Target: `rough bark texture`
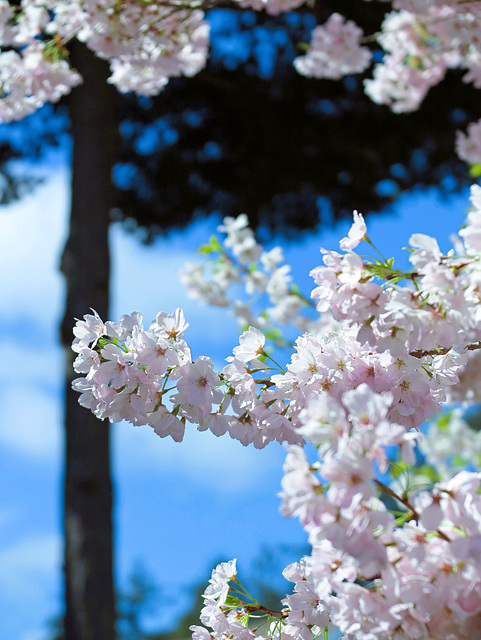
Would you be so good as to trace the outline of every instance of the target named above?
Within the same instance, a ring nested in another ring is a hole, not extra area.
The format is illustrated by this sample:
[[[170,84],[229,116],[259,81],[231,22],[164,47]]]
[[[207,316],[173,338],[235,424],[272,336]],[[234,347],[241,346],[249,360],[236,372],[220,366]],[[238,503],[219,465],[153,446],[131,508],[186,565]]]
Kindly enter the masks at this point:
[[[110,468],[110,436],[109,423],[100,421],[78,404],[78,393],[72,391],[71,384],[75,376],[72,368],[73,354],[70,349],[74,318],[80,318],[93,307],[105,321],[108,316],[110,263],[108,241],[109,215],[113,200],[113,188],[111,184],[111,169],[115,158],[118,132],[118,97],[115,90],[106,83],[108,69],[106,64],[93,56],[83,45],[75,44],[72,48],[72,62],[84,77],[84,84],[73,91],[70,103],[73,144],[70,234],[63,253],[61,268],[66,280],[67,294],[65,313],[61,326],[62,342],[66,348],[64,514],[65,551],[64,556],[65,588],[65,613],[64,628],[65,640],[115,640],[115,608],[113,579],[112,488]]]

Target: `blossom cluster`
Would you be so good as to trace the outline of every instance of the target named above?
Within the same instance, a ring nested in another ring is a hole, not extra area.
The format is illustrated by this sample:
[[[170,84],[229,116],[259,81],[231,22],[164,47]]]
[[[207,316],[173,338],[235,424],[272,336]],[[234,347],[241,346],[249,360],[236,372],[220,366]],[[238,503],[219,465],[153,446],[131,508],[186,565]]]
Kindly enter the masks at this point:
[[[450,411],[439,415],[429,422],[429,427],[419,442],[419,448],[425,459],[425,463],[419,467],[420,476],[426,473],[426,469],[431,476],[433,472],[442,480],[448,480],[459,471],[465,468],[478,469],[481,465],[481,432],[471,428],[459,406]]]
[[[338,78],[345,74],[363,72],[369,65],[371,55],[369,49],[362,45],[374,39],[383,50],[382,61],[375,65],[372,79],[365,80],[365,91],[374,102],[389,105],[395,113],[417,110],[429,89],[443,79],[448,69],[458,68],[466,70],[463,80],[472,83],[477,88],[481,88],[481,7],[479,2],[464,2],[460,0],[396,0],[392,3],[394,11],[387,13],[378,34],[365,36],[358,26],[336,14],[331,15],[325,24],[314,28],[307,55],[295,59],[296,69],[303,75],[322,78]],[[478,122],[468,128],[467,134],[459,132],[456,146],[459,157],[471,164],[481,164],[481,145]]]
[[[245,590],[236,577],[235,561],[223,563],[214,569],[210,583],[205,593],[201,621],[205,627],[192,626],[193,640],[266,639],[312,640],[332,625],[338,627],[346,640],[415,640],[470,640],[478,634],[481,603],[479,544],[481,519],[480,473],[461,472],[448,482],[435,484],[430,491],[419,491],[411,500],[391,493],[403,507],[402,515],[396,518],[375,495],[374,489],[361,493],[358,481],[346,487],[326,482],[308,462],[300,449],[294,448],[288,455],[285,468],[283,508],[285,514],[298,516],[309,535],[312,553],[284,569],[283,576],[294,584],[293,592],[282,601],[283,609],[275,612],[244,596]],[[250,612],[257,612],[254,624],[250,619]],[[259,625],[259,613],[265,614]]]
[[[345,75],[362,72],[371,64],[371,51],[366,47],[362,47],[360,43],[362,31],[354,22],[344,19],[340,14],[334,13],[329,18],[324,25],[317,26],[313,31],[310,46],[305,56],[297,57],[294,62],[294,66],[299,73],[309,77],[338,79]]]
[[[226,235],[220,242],[216,235],[211,237],[209,244],[203,245],[198,251],[209,259],[202,263],[187,262],[179,273],[180,280],[186,287],[189,296],[205,304],[228,308],[244,329],[250,326],[260,328],[268,337],[282,339],[278,329],[278,325],[293,325],[299,330],[305,331],[319,325],[320,319],[312,317],[309,312],[313,307],[312,301],[302,295],[293,280],[290,265],[285,263],[282,248],[277,246],[267,252],[257,241],[253,232],[248,225],[248,218],[244,213],[235,218],[226,217],[216,230]],[[247,304],[243,299],[243,294],[249,298]]]
[[[0,121],[10,121],[20,119],[32,113],[47,102],[55,102],[70,92],[71,88],[81,83],[81,77],[75,70],[71,69],[65,60],[51,60],[46,53],[45,44],[40,42],[32,42],[20,52],[13,50],[7,51],[0,54]]]
[[[274,16],[286,12],[291,11],[298,8],[304,4],[307,0],[235,0],[236,4],[243,8],[251,8],[257,11],[265,10],[267,14]]]
[[[181,75],[192,76],[202,69],[206,62],[209,40],[209,28],[202,11],[184,2],[142,2],[138,0],[24,0],[14,7],[6,0],[0,0],[0,48],[10,50],[0,53],[1,80],[0,121],[20,119],[48,101],[54,102],[81,82],[81,76],[69,65],[67,45],[74,37],[83,42],[100,57],[109,60],[112,74],[109,80],[122,92],[134,91],[139,94],[152,95],[159,93],[171,77]]]
[[[316,285],[311,296],[326,320],[298,337],[290,361],[284,369],[274,361],[261,331],[253,326],[244,332],[222,372],[217,374],[209,357],[193,358],[183,335],[187,325],[181,312],[159,314],[147,331],[138,312],[122,318],[119,324],[103,323],[96,314],[87,316],[74,327],[75,371],[85,375],[74,382],[82,403],[101,418],[126,419],[136,425],[150,424],[159,435],[182,439],[186,422],[261,447],[274,440],[289,443],[282,488],[282,515],[299,518],[309,537],[312,553],[286,568],[283,575],[295,585],[279,611],[269,610],[249,596],[236,577],[235,560],[216,567],[204,596],[201,626],[193,627],[194,640],[265,639],[312,640],[330,625],[338,626],[346,640],[469,640],[476,634],[481,616],[481,473],[465,470],[427,486],[413,485],[420,425],[441,411],[443,402],[471,402],[480,400],[481,187],[473,186],[467,223],[454,240],[454,248],[444,255],[433,237],[413,233],[410,239],[410,271],[395,269],[392,260],[363,258],[355,251],[362,240],[372,245],[363,216],[356,211],[350,232],[340,243],[341,252],[322,250],[324,264],[311,271]],[[221,229],[227,233],[226,245],[238,259],[237,272],[263,255],[244,219],[227,219]],[[466,434],[466,422],[453,429],[464,437],[463,462],[478,466],[479,438]],[[396,447],[403,473],[396,473],[389,452]],[[304,444],[313,445],[318,459],[309,461]],[[428,460],[432,465],[443,456],[439,449]],[[460,422],[459,410],[450,415]]]
[[[329,458],[321,465],[320,474],[324,476],[326,466],[332,483],[328,486],[313,473],[301,452],[294,452],[287,458],[283,510],[300,518],[309,535],[313,549],[312,554],[286,570],[285,576],[295,583],[293,600],[301,611],[322,613],[342,631],[344,638],[402,639],[427,638],[437,640],[472,638],[478,628],[481,603],[479,554],[481,500],[478,493],[480,474],[463,471],[448,482],[434,484],[429,491],[420,491],[408,496],[388,493],[402,511],[390,512],[373,492],[372,483],[366,491],[358,479],[345,485],[336,478],[333,484]],[[304,597],[303,607],[298,604],[300,592]],[[309,626],[309,616],[303,616],[304,625]]]
[[[272,384],[264,375],[271,369],[258,359],[264,354],[265,337],[253,326],[240,337],[240,343],[221,374],[215,372],[210,358],[201,356],[193,362],[190,349],[184,338],[184,331],[187,327],[182,310],[178,309],[172,314],[160,313],[147,330],[143,328],[141,315],[136,312],[122,317],[119,324],[111,322],[104,323],[96,313],[87,315],[75,324],[73,350],[78,354],[74,364],[75,372],[86,375],[75,380],[73,386],[80,394],[79,402],[101,419],[107,418],[112,422],[126,420],[137,426],[149,424],[160,437],[170,436],[177,441],[183,440],[186,421],[197,424],[199,430],[210,430],[217,436],[227,433],[245,445],[252,443],[259,449],[271,441],[298,443],[303,439],[294,432],[292,424],[286,415],[286,405],[267,388]]]
[[[17,3],[0,0],[0,122],[22,118],[48,101],[54,102],[81,82],[81,76],[69,66],[68,45],[73,38],[78,38],[99,56],[109,61],[112,73],[109,81],[117,86],[120,91],[151,95],[159,93],[173,76],[196,74],[205,66],[209,48],[209,30],[203,9],[216,5],[204,0],[21,0]],[[441,81],[448,69],[459,68],[465,70],[464,81],[481,88],[481,7],[478,1],[452,0],[394,0],[391,11],[387,13],[378,33],[365,36],[357,24],[333,12],[323,24],[315,27],[306,52],[295,59],[294,64],[299,73],[311,77],[337,79],[347,74],[364,72],[371,64],[373,42],[384,51],[382,61],[375,65],[372,79],[365,81],[365,91],[375,102],[388,105],[397,113],[418,109],[429,88]],[[469,126],[467,132],[458,134],[456,145],[458,155],[470,164],[481,164],[480,122]],[[306,0],[230,0],[232,7],[248,8],[274,15],[299,8]]]
[[[161,92],[171,77],[195,75],[205,66],[209,47],[209,27],[202,9],[203,1],[193,0],[24,0],[14,3],[4,0],[0,0],[0,123],[24,118],[46,102],[55,102],[83,80],[78,72],[70,66],[68,45],[75,38],[84,43],[98,56],[109,61],[111,70],[109,81],[122,92],[134,92],[141,95],[155,95]],[[250,7],[274,15],[299,7],[305,0],[232,0],[232,7]]]

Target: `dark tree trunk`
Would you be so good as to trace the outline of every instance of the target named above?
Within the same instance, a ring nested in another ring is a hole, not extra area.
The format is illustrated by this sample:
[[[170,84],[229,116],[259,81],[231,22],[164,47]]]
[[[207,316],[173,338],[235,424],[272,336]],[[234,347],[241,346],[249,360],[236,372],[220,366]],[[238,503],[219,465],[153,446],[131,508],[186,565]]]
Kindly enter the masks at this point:
[[[70,102],[73,145],[70,232],[63,254],[61,268],[66,280],[67,294],[65,313],[61,327],[62,343],[66,348],[64,512],[65,551],[64,556],[65,588],[65,615],[64,624],[65,640],[115,640],[115,606],[113,577],[112,488],[110,468],[110,424],[97,419],[78,404],[78,394],[72,391],[71,384],[75,376],[72,368],[73,354],[70,348],[74,318],[81,318],[93,307],[105,321],[108,317],[110,264],[108,240],[109,214],[113,204],[113,188],[111,182],[111,170],[116,154],[118,130],[118,97],[115,90],[106,83],[109,68],[82,45],[75,43],[72,47],[72,63],[84,77],[84,84],[73,91]]]

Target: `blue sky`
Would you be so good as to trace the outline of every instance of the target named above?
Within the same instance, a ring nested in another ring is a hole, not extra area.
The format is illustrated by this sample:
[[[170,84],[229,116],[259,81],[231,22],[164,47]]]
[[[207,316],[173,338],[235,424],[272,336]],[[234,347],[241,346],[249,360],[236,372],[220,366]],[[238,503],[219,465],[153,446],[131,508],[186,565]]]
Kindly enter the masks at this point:
[[[63,357],[57,342],[57,326],[62,311],[64,286],[58,270],[60,254],[66,237],[69,175],[63,156],[52,156],[50,163],[38,169],[46,174],[45,183],[24,199],[0,212],[0,345],[4,366],[0,368],[0,588],[0,615],[3,639],[12,640],[44,640],[46,621],[60,611],[62,416],[61,396]],[[241,573],[251,574],[264,545],[300,545],[306,538],[296,522],[281,519],[277,509],[284,450],[276,444],[261,451],[245,447],[227,437],[219,438],[190,429],[183,444],[159,439],[151,429],[119,424],[113,430],[113,462],[116,502],[117,582],[121,588],[139,560],[170,599],[148,622],[153,627],[168,626],[187,604],[185,588],[207,576],[214,562],[238,557]],[[214,231],[216,220],[198,222],[185,232],[173,234],[146,248],[116,225],[112,227],[113,279],[112,320],[135,309],[143,313],[148,323],[158,311],[183,307],[190,326],[186,335],[195,355],[211,355],[219,367],[238,340],[236,323],[221,310],[201,307],[187,298],[175,272],[188,260],[195,260],[194,249]],[[389,255],[399,255],[399,247],[406,245],[411,232],[436,233],[444,250],[449,246],[448,235],[460,227],[468,202],[467,192],[441,203],[435,189],[402,197],[391,213],[368,218],[369,236]],[[307,272],[320,262],[319,246],[334,248],[350,226],[347,222],[284,246],[297,281],[306,292],[312,288]]]

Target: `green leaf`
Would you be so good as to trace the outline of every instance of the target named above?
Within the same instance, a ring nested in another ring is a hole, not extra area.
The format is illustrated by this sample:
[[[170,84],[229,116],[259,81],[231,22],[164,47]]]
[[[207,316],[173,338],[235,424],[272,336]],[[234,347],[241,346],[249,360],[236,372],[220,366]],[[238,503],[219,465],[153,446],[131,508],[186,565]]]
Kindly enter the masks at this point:
[[[397,526],[401,526],[407,521],[411,518],[411,512],[407,512],[401,516],[397,518],[396,518],[395,522]]]
[[[440,414],[437,418],[436,422],[439,429],[442,430],[446,430],[450,427],[449,426],[452,416],[452,412],[448,412],[444,414]]]
[[[481,164],[473,164],[475,165],[471,165],[469,171],[469,175],[473,178],[477,178],[481,176]]]
[[[455,455],[452,460],[452,464],[457,467],[464,468],[466,465],[466,461],[459,455]]]
[[[410,54],[406,54],[403,59],[404,64],[416,70],[421,71],[425,71],[426,69],[424,62],[421,56],[418,56]]]
[[[240,616],[239,621],[241,625],[247,628],[249,621],[249,614],[245,613],[244,615]]]
[[[128,353],[128,350],[123,342],[117,337],[116,336],[113,340],[113,342],[115,345],[116,346],[126,353]]]
[[[201,245],[197,250],[197,253],[209,255],[210,253],[217,252],[222,253],[223,249],[216,236],[212,235],[210,238],[208,244]]]
[[[278,328],[271,328],[273,329],[268,329],[264,331],[264,334],[268,340],[276,341],[276,342],[283,339],[283,335],[282,331]]]
[[[389,280],[395,275],[403,275],[403,272],[399,271],[396,271],[382,263],[378,261],[379,262],[373,263],[369,263],[365,265],[366,270],[371,274],[377,277],[382,279]]]
[[[97,346],[99,350],[102,350],[107,345],[112,343],[112,341],[111,339],[107,337],[102,336],[98,339],[97,344]]]
[[[426,463],[416,468],[416,477],[422,476],[427,478],[430,482],[434,483],[439,481],[440,477],[438,473],[435,468],[430,465]]]
[[[61,42],[62,41],[58,42],[53,38],[44,42],[43,58],[48,62],[53,63],[65,60],[68,61],[68,57],[66,49],[62,46]]]

